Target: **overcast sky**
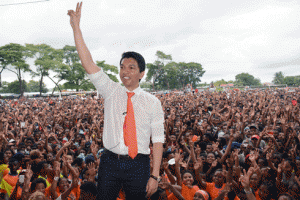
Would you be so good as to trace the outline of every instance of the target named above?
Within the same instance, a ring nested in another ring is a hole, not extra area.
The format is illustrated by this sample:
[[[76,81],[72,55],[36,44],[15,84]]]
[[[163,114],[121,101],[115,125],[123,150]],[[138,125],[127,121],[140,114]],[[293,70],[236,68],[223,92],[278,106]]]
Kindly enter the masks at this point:
[[[243,72],[247,72],[264,82],[271,82],[275,72],[282,71],[285,76],[300,75],[300,1],[250,0],[229,0],[225,1],[215,0],[122,0],[85,0],[82,5],[81,28],[86,43],[92,55],[94,61],[105,60],[107,64],[118,65],[122,52],[131,50],[139,52],[144,56],[147,63],[155,62],[155,54],[158,49],[167,54],[171,54],[175,62],[197,62],[201,64],[206,72],[201,79],[202,82],[216,81],[221,79],[234,80],[236,75]],[[67,11],[76,8],[77,0],[50,0],[45,2],[0,6],[0,46],[12,43],[18,43],[24,45],[28,43],[37,44],[44,43],[56,48],[62,48],[66,45],[75,45]],[[43,0],[1,0],[0,5],[38,1]],[[2,80],[11,82],[16,79],[15,75],[4,70]],[[47,78],[45,82],[48,88],[52,88],[54,84]],[[26,74],[26,81],[32,79],[30,75]]]

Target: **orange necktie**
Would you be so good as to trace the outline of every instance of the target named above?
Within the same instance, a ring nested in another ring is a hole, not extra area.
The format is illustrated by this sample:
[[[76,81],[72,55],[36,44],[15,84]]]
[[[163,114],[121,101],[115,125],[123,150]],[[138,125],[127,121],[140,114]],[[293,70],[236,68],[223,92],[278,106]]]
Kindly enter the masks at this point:
[[[124,135],[124,142],[125,144],[128,148],[128,152],[129,156],[133,159],[135,158],[138,152],[137,142],[136,129],[135,119],[134,114],[133,105],[131,99],[131,98],[134,94],[134,92],[127,92],[128,97],[127,104],[127,113],[125,117],[124,125],[123,129]]]

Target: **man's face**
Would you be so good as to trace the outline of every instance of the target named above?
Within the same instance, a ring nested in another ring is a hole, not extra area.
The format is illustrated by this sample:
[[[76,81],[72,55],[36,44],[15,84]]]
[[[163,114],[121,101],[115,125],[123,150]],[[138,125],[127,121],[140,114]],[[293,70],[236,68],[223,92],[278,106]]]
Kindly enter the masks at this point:
[[[256,145],[256,144],[258,140],[257,138],[252,138],[251,140],[254,145]]]
[[[206,150],[207,153],[209,153],[213,151],[213,149],[212,145],[207,145]]]
[[[250,131],[251,135],[255,135],[256,133],[256,128],[251,128]]]
[[[125,87],[129,90],[132,91],[138,87],[139,85],[139,81],[144,75],[145,71],[141,72],[138,66],[138,64],[136,60],[132,58],[124,58],[121,63],[120,70],[120,78]]]

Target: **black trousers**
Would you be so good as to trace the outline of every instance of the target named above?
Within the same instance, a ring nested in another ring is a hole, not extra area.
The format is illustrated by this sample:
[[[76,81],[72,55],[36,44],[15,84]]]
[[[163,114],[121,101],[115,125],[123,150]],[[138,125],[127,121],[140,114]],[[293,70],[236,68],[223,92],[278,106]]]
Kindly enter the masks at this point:
[[[150,177],[150,160],[149,155],[144,155],[134,159],[127,159],[117,158],[116,155],[111,152],[106,150],[101,156],[100,161],[98,176],[98,191],[97,200],[115,200],[119,195],[120,189],[123,188],[124,193],[125,191],[126,200],[141,200],[146,199],[146,186],[148,181]]]

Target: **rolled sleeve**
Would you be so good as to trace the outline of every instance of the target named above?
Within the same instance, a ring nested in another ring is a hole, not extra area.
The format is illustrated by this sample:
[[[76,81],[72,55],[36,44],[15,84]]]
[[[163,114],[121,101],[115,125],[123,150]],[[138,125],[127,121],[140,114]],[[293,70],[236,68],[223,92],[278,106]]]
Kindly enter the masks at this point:
[[[157,143],[159,142],[164,143],[164,116],[162,108],[161,103],[157,98],[156,100],[152,107],[152,111],[151,124],[150,129],[151,127],[151,133],[152,143]]]
[[[93,74],[87,74],[88,77],[91,81],[99,93],[100,94],[102,95],[104,99],[107,99],[112,93],[116,88],[118,83],[116,83],[110,79],[108,75],[104,73],[102,69],[100,71]]]

